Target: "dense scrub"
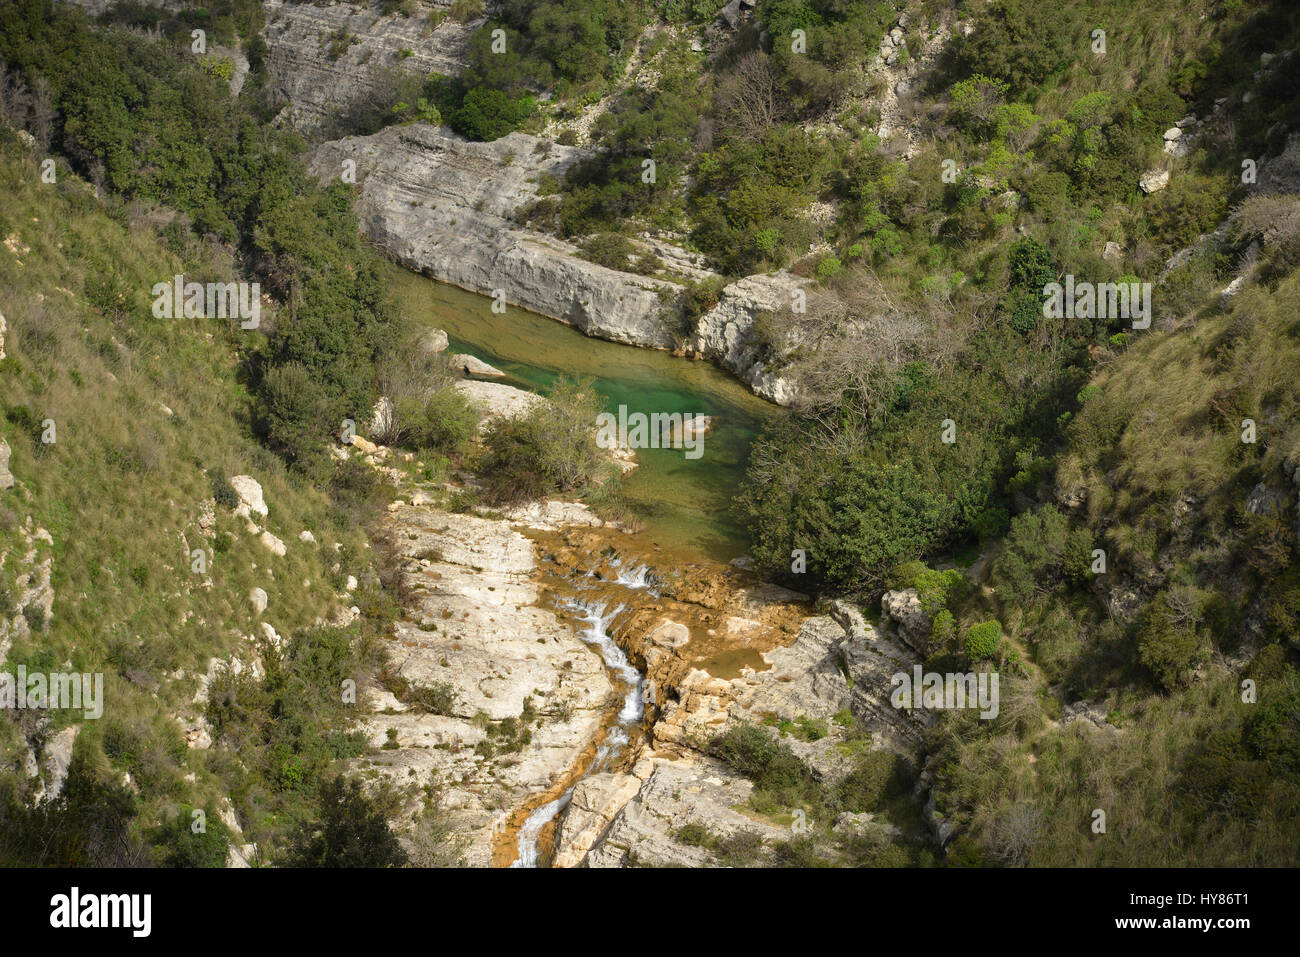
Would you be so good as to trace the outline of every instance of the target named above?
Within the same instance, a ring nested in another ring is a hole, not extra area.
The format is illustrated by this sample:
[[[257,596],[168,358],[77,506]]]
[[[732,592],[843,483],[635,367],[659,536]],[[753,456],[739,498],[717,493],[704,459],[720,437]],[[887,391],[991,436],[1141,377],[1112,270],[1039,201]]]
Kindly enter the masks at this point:
[[[9,241],[0,260],[8,329],[1,371],[3,423],[17,482],[0,507],[1,596],[8,602],[35,529],[48,529],[53,613],[22,608],[28,631],[14,634],[4,667],[105,673],[104,720],[82,722],[65,788],[56,801],[35,804],[21,755],[53,738],[70,716],[5,711],[0,734],[13,761],[0,779],[0,857],[8,864],[225,864],[231,819],[269,862],[296,841],[302,858],[330,831],[331,793],[321,789],[364,744],[347,731],[354,710],[340,693],[344,680],[361,683],[383,663],[375,638],[389,628],[395,608],[368,553],[365,529],[385,500],[372,472],[324,454],[345,417],[366,421],[401,331],[380,287],[375,255],[362,247],[344,188],[321,189],[308,179],[295,156],[302,144],[269,128],[181,45],[90,27],[82,15],[50,3],[0,4],[4,126],[0,127],[0,231]],[[219,319],[159,317],[151,307],[153,285],[178,275],[194,281],[260,281],[264,296],[258,329]],[[189,747],[174,714],[204,709],[191,701],[210,659],[250,654],[247,634],[260,634],[248,593],[263,589],[283,645],[256,648],[267,674],[262,682],[219,668],[205,704],[215,739],[210,749]],[[272,513],[262,522],[290,545],[278,556],[243,527],[228,476],[251,473],[262,485]],[[349,573],[360,577],[360,619],[347,626],[326,623],[344,610],[338,599]],[[438,433],[426,418],[416,444],[453,448],[465,426]],[[26,126],[39,152],[28,152],[13,131]],[[43,180],[40,158],[53,157],[55,181]],[[211,10],[239,21],[246,7]],[[201,810],[207,830],[189,826]],[[348,794],[349,808],[371,799]],[[204,552],[197,572],[191,549]]]

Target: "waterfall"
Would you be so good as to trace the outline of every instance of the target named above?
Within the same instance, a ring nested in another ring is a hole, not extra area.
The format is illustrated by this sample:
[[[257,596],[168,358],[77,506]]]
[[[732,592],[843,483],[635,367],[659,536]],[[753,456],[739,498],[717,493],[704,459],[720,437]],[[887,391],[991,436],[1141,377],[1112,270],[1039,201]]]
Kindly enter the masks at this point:
[[[609,634],[609,625],[626,607],[621,603],[608,612],[604,601],[587,602],[570,598],[565,604],[579,613],[578,618],[585,626],[577,632],[582,641],[596,648],[608,670],[615,673],[628,688],[614,726],[609,729],[591,764],[583,776],[598,773],[618,757],[630,742],[630,729],[641,722],[645,714],[644,679],[640,672],[630,664],[625,654]],[[543,830],[570,803],[576,783],[558,798],[534,810],[527,818],[519,833],[519,854],[511,867],[537,867],[538,841]],[[646,587],[646,566],[639,566],[630,577],[638,578],[643,584],[628,587]]]

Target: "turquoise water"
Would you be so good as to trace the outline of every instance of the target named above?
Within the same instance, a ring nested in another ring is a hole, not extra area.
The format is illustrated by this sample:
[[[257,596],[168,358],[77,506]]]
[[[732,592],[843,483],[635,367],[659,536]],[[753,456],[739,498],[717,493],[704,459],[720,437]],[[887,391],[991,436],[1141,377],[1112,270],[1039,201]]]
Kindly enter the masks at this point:
[[[683,553],[725,561],[745,553],[749,541],[731,511],[747,460],[750,444],[775,408],[751,394],[742,384],[707,363],[672,357],[669,353],[626,346],[590,338],[555,320],[512,307],[504,314],[492,314],[490,300],[394,266],[391,286],[406,313],[448,333],[452,351],[471,354],[507,373],[506,383],[545,393],[562,377],[591,378],[608,411],[616,413],[620,403],[631,413],[702,413],[714,417],[714,426],[704,439],[702,457],[689,461],[679,449],[641,449],[636,453],[640,467],[623,481],[624,496],[644,525],[643,535],[651,543]]]

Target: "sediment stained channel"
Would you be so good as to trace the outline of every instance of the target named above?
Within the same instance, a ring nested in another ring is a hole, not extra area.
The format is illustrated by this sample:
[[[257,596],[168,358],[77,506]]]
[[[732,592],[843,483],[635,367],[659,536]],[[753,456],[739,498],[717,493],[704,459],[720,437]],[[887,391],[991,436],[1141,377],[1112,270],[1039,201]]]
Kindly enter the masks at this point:
[[[566,775],[558,794],[547,792],[527,812],[521,824],[517,815],[493,854],[497,862],[513,846],[515,855],[509,866],[527,868],[545,865],[552,855],[556,824],[569,802],[579,781],[589,775],[619,768],[632,758],[644,735],[647,710],[653,699],[647,692],[644,677],[613,638],[616,622],[624,619],[632,604],[641,596],[655,597],[652,578],[646,565],[625,569],[617,558],[604,566],[616,572],[613,578],[600,577],[595,569],[573,579],[557,577],[548,582],[550,599],[559,613],[571,616],[579,638],[600,655],[610,676],[622,692],[617,708],[604,723],[597,743],[583,754],[574,771]]]

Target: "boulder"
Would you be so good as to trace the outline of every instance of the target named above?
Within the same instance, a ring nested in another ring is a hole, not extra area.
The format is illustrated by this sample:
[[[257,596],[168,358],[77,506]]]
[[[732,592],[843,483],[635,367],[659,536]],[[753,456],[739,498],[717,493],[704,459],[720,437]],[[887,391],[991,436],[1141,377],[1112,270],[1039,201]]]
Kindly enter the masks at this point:
[[[455,369],[462,372],[467,376],[473,375],[477,376],[500,377],[505,375],[505,373],[489,364],[471,355],[465,354],[453,354],[449,360],[449,364]]]
[[[260,540],[263,545],[274,554],[278,556],[284,556],[286,553],[286,547],[283,541],[268,531],[263,531],[260,536]]]
[[[887,591],[882,597],[881,604],[882,614],[896,625],[899,637],[912,649],[925,654],[932,628],[932,618],[923,608],[916,588],[909,588],[895,591]]]
[[[248,597],[256,615],[260,615],[265,612],[268,605],[268,597],[266,592],[260,587],[254,587],[249,592]]]
[[[1170,171],[1161,169],[1152,169],[1143,174],[1139,181],[1139,185],[1144,193],[1151,194],[1163,189],[1167,186],[1170,180]]]
[[[448,348],[449,342],[447,333],[440,329],[432,329],[420,339],[418,347],[421,353],[427,356],[438,355]]]
[[[262,516],[268,516],[268,508],[264,500],[262,487],[259,482],[247,475],[237,475],[230,478],[229,482],[239,496],[241,505],[236,511],[241,514],[256,514]]]
[[[270,623],[263,621],[260,625],[260,629],[263,636],[272,647],[278,651],[282,649],[282,641],[281,637]]]
[[[11,449],[6,440],[0,439],[0,490],[7,489],[13,487],[15,483],[15,479],[9,468],[9,463],[11,455]]]
[[[544,399],[539,395],[506,385],[475,380],[463,380],[455,383],[455,388],[477,405],[484,419],[479,428],[486,428],[489,421],[496,417],[515,417],[526,413]]]

